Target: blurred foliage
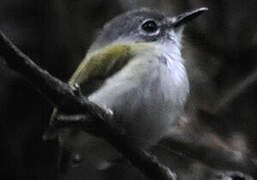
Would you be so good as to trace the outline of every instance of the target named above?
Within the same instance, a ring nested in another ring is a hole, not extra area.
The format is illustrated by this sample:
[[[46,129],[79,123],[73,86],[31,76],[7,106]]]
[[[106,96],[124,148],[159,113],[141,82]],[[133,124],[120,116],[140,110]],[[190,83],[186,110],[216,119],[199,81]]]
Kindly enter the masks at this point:
[[[254,163],[257,152],[257,133],[256,129],[257,106],[256,102],[257,98],[257,21],[256,0],[236,0],[232,1],[220,0],[215,1],[193,0],[105,0],[26,0],[0,0],[0,28],[27,54],[36,62],[51,73],[63,80],[67,80],[81,60],[90,44],[104,23],[116,15],[127,10],[142,7],[151,7],[172,15],[191,9],[203,6],[209,7],[209,12],[188,25],[185,31],[184,55],[191,82],[191,93],[185,113],[181,119],[177,134],[170,137],[182,142],[191,142],[216,149],[221,152],[226,151],[239,153],[240,157],[249,157]],[[49,180],[57,178],[57,161],[58,148],[56,142],[43,142],[41,136],[47,126],[52,107],[18,74],[7,68],[1,59],[0,64],[0,99],[0,138],[1,142],[0,151],[1,161],[0,176],[6,179],[45,179]],[[179,179],[224,179],[230,169],[214,169],[207,161],[203,162],[175,151],[165,142],[152,149],[160,159],[178,174]],[[63,175],[64,179],[78,180],[83,179],[144,179],[141,175],[127,163],[120,165],[107,172],[99,172],[83,161],[82,166],[75,168],[67,167]],[[232,153],[230,158],[238,158]]]

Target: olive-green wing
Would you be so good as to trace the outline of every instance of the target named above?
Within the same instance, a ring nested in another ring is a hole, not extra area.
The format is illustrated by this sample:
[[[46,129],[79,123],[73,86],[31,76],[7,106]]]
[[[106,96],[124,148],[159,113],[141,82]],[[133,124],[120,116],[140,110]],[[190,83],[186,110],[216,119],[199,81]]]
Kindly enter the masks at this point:
[[[103,84],[106,79],[114,74],[124,67],[132,57],[131,51],[130,50],[130,46],[126,45],[120,45],[118,46],[113,46],[109,47],[97,52],[92,55],[88,55],[82,62],[71,78],[69,82],[71,85],[75,84],[79,85],[82,91],[83,95],[87,96],[99,88]]]

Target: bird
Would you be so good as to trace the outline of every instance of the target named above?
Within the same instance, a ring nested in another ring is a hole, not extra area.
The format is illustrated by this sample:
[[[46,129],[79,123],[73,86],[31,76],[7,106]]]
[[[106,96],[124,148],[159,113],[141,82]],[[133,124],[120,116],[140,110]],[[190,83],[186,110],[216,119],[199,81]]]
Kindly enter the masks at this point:
[[[172,17],[168,16],[161,12],[150,8],[142,8],[128,11],[112,19],[106,23],[86,53],[85,57],[69,80],[70,86],[79,86],[83,95],[89,100],[99,105],[110,108],[114,114],[111,124],[123,129],[125,134],[131,141],[131,146],[136,146],[140,148],[147,149],[158,143],[161,139],[177,128],[178,122],[178,118],[183,111],[189,92],[190,87],[187,73],[182,55],[182,40],[184,25],[200,15],[208,9],[203,7]],[[97,169],[104,169],[109,166],[110,162],[121,156],[117,151],[102,139],[76,129],[68,128],[56,131],[60,145],[74,157],[73,161],[78,161],[84,154],[88,156],[87,160],[93,164]],[[55,121],[57,116],[62,113],[55,108],[50,121]]]

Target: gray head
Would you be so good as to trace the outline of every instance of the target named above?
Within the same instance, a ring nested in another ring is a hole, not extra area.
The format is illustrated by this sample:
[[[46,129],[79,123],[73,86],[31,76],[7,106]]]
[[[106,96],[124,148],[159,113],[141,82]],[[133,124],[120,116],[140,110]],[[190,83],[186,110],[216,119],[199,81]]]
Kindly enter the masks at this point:
[[[98,36],[96,40],[90,49],[90,51],[96,50],[110,44],[121,43],[147,42],[152,42],[154,41],[162,43],[171,43],[179,47],[180,47],[180,43],[183,26],[185,23],[193,19],[198,16],[209,9],[205,8],[201,8],[178,15],[179,16],[171,17],[167,16],[160,12],[151,9],[143,8],[142,9],[134,10],[128,12],[120,15],[108,22],[104,27],[102,31]]]

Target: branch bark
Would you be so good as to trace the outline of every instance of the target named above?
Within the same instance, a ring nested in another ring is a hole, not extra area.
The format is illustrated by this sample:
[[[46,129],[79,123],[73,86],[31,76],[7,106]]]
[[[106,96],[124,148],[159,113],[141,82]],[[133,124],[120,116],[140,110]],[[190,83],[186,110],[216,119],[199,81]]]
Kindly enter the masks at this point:
[[[87,121],[82,118],[75,123],[77,126],[82,126],[83,130],[94,135],[102,136],[105,140],[116,148],[126,158],[148,178],[154,180],[175,180],[175,174],[170,171],[167,167],[162,164],[152,155],[143,150],[136,147],[130,146],[130,143],[127,137],[120,132],[117,128],[113,127],[110,121],[113,115],[112,111],[106,108],[103,108],[89,101],[81,95],[76,92],[76,88],[72,87],[68,84],[54,77],[34,63],[31,59],[22,52],[0,31],[0,55],[3,56],[9,67],[23,75],[32,85],[36,89],[41,93],[55,106],[61,111],[67,114],[79,115],[83,114],[92,120]],[[74,125],[74,122],[67,119],[65,119],[65,124],[61,124],[69,126]],[[89,126],[93,127],[88,128]]]

